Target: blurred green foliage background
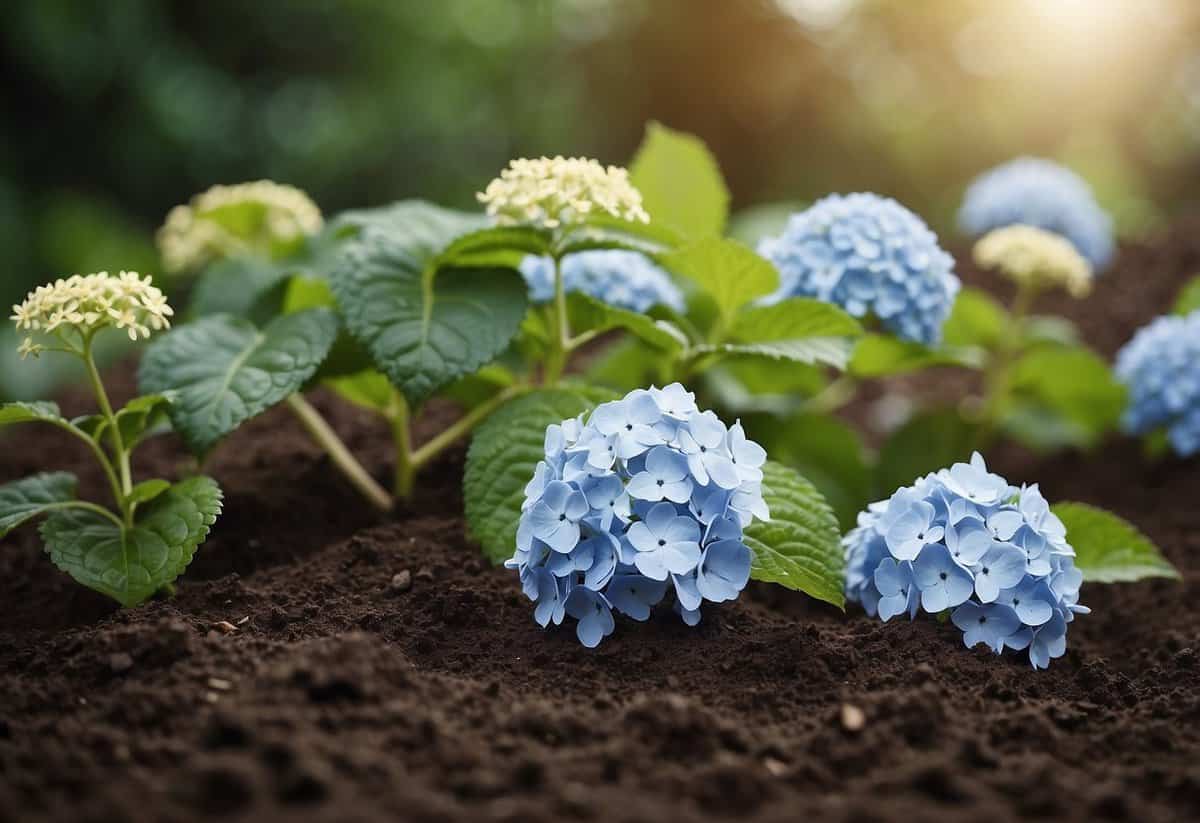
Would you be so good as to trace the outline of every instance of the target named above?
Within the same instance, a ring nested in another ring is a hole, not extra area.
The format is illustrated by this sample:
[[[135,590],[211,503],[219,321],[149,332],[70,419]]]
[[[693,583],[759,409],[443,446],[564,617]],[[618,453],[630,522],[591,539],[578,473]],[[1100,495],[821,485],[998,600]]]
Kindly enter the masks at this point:
[[[831,191],[872,190],[896,196],[948,235],[963,187],[976,172],[1022,152],[1058,157],[1089,178],[1125,233],[1138,232],[1190,204],[1200,178],[1200,3],[1188,0],[442,0],[15,0],[5,5],[0,55],[3,138],[0,142],[0,301],[7,307],[34,285],[64,274],[104,269],[159,270],[151,235],[169,208],[211,184],[269,177],[308,190],[327,213],[416,195],[463,207],[512,156],[562,153],[625,162],[650,118],[700,134],[724,166],[737,208],[772,201],[806,201]],[[36,392],[32,382],[11,388],[16,367],[5,338],[0,363],[8,394]]]

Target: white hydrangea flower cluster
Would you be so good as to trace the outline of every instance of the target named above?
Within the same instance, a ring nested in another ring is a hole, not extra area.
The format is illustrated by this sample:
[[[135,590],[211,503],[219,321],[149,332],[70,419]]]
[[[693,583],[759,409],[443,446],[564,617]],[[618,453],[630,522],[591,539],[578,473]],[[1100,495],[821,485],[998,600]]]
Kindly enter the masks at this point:
[[[641,193],[630,183],[627,169],[614,166],[605,167],[590,158],[556,158],[516,159],[476,197],[486,206],[487,213],[503,225],[529,224],[548,229],[579,222],[594,214],[602,213],[633,222],[649,223],[650,218],[643,207]]]
[[[1016,224],[991,231],[976,243],[973,250],[973,259],[980,267],[998,271],[1021,287],[1039,291],[1057,288],[1065,289],[1073,297],[1082,298],[1090,292],[1094,273],[1089,262],[1078,252],[1073,244],[1061,236],[1033,226]]]
[[[13,319],[17,329],[32,333],[21,344],[19,350],[22,356],[36,356],[46,348],[34,340],[32,334],[52,335],[71,328],[85,338],[104,328],[112,327],[126,331],[131,340],[148,338],[151,333],[169,328],[173,312],[161,290],[154,286],[149,276],[143,278],[136,272],[123,271],[114,276],[106,272],[84,275],[75,275],[38,288],[29,294],[23,303],[13,306]]]
[[[314,202],[301,189],[267,180],[230,185],[216,185],[192,198],[188,204],[173,207],[156,236],[166,271],[177,272],[199,268],[220,257],[279,242],[284,243],[319,232],[323,225],[322,214]],[[254,219],[223,220],[222,215],[247,206],[254,208]]]

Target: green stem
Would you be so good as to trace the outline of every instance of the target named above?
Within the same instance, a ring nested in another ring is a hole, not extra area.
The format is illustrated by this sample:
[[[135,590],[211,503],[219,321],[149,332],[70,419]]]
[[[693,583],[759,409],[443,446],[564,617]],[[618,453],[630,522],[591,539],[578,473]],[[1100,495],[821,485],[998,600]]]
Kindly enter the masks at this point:
[[[286,402],[314,441],[326,452],[343,476],[377,509],[386,512],[393,508],[393,499],[371,476],[345,445],[317,410],[297,392],[287,398]]]
[[[856,378],[844,372],[803,404],[803,411],[819,414],[828,414],[844,406],[854,398],[857,392],[858,382]]]
[[[394,391],[394,411],[390,417],[396,454],[395,461],[395,476],[393,492],[397,498],[406,499],[410,497],[414,486],[417,467],[414,462],[410,428],[411,412],[406,398],[401,392]]]
[[[982,406],[983,419],[979,437],[981,447],[986,447],[993,439],[1010,402],[1012,367],[1023,342],[1027,316],[1037,294],[1037,289],[1027,284],[1021,284],[1018,289],[1010,310],[1011,326],[1007,334],[1002,336],[984,374],[984,396]]]
[[[116,415],[103,384],[93,356],[92,337],[88,336],[84,339],[81,357],[85,365],[90,382],[108,426],[110,441],[119,474],[119,485],[120,493],[117,501],[126,525],[132,525],[132,511],[126,501],[133,488],[130,456],[123,441]]]
[[[111,521],[119,528],[123,530],[132,524],[127,523],[107,509],[98,505],[85,501],[76,500],[51,504],[41,507],[40,512],[74,508],[88,511],[103,517]]]
[[[563,374],[570,349],[571,334],[567,311],[565,289],[559,256],[555,255],[553,259],[555,288],[553,307],[551,313],[551,326],[548,330],[550,339],[543,379],[543,384],[551,386],[557,384]]]

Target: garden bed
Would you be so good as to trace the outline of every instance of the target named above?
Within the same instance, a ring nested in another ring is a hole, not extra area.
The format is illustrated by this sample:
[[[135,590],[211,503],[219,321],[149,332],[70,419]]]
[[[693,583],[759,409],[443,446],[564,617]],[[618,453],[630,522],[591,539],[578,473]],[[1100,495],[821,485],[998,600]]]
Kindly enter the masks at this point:
[[[231,436],[207,467],[226,489],[225,513],[171,598],[124,611],[72,582],[45,560],[33,529],[7,538],[0,559],[0,820],[295,819],[698,820],[723,818],[868,820],[1185,819],[1200,807],[1200,461],[1145,462],[1137,442],[1113,438],[1094,454],[1039,459],[1012,446],[995,449],[988,462],[1014,482],[1039,482],[1049,497],[1104,505],[1139,525],[1181,571],[1185,580],[1084,587],[1082,599],[1094,612],[1071,625],[1067,655],[1039,673],[1022,656],[963,649],[960,632],[931,620],[878,622],[851,605],[846,615],[799,594],[754,583],[742,600],[707,610],[699,628],[689,629],[665,608],[649,624],[625,626],[596,650],[581,648],[570,626],[546,632],[536,626],[513,573],[488,566],[465,533],[460,486],[464,448],[450,453],[422,477],[414,501],[389,518],[374,514],[349,490],[284,409],[275,409]],[[1151,317],[1165,310],[1182,283],[1200,269],[1200,232],[1192,221],[1149,243],[1128,245],[1089,300],[1045,306],[1077,321],[1089,343],[1108,357]],[[0,483],[48,466],[76,471],[87,495],[100,495],[102,479],[86,454],[54,431],[29,429],[1,441]],[[392,442],[375,418],[317,396],[317,403],[373,472],[385,476]],[[179,474],[186,453],[172,437],[146,445],[138,470],[148,476]],[[122,400],[132,392],[132,378],[117,372],[110,383]],[[85,397],[66,398],[67,415],[86,409]],[[421,423],[437,430],[437,413]]]

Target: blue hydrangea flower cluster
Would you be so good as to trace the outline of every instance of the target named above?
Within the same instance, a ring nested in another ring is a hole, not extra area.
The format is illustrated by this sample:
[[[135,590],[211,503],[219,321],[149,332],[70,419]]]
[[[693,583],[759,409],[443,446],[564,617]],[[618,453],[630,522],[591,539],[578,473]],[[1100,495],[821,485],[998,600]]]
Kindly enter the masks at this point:
[[[568,255],[562,261],[563,284],[566,292],[581,292],[615,307],[641,313],[656,305],[662,305],[682,314],[685,310],[683,293],[666,272],[640,253],[624,250],[591,250]],[[526,256],[520,265],[520,270],[529,286],[530,298],[535,302],[547,302],[554,297],[554,278],[553,263],[550,257]]]
[[[766,520],[770,516],[761,491],[765,450],[747,438],[739,422],[727,428],[712,411],[698,411],[693,394],[676,383],[661,389],[635,390],[620,400],[599,405],[585,421],[584,416],[547,427],[544,455],[526,489],[515,554],[505,565],[519,571],[524,593],[536,604],[534,616],[539,625],[560,624],[566,615],[577,619],[577,637],[587,648],[595,647],[615,629],[612,609],[642,622],[672,588],[676,609],[687,625],[697,625],[703,600],[717,603],[735,599],[750,578],[751,554],[743,539],[743,529],[755,519]]]
[[[1128,405],[1122,422],[1125,429],[1133,434],[1144,434],[1165,428],[1172,447],[1180,456],[1188,457],[1200,452],[1200,309],[1185,316],[1160,317],[1138,331],[1131,341],[1122,348],[1116,357],[1115,374],[1129,389]]]
[[[1090,612],[1077,602],[1083,574],[1075,567],[1063,522],[1051,512],[1037,486],[1011,487],[1003,477],[989,472],[982,457],[976,452],[971,459],[920,479],[912,486],[899,489],[889,500],[876,502],[858,516],[858,526],[844,540],[847,562],[846,597],[862,604],[867,613],[886,621],[905,612],[913,619],[920,610],[935,614],[952,609],[952,622],[963,631],[967,648],[983,643],[999,655],[1004,649],[1027,650],[1034,669],[1047,667],[1050,660],[1065,654],[1067,626],[1077,614]]]
[[[766,303],[794,296],[809,297],[837,304],[857,318],[872,313],[884,327],[901,338],[931,344],[938,342],[961,284],[953,272],[954,259],[938,245],[937,237],[918,216],[890,198],[868,193],[826,196],[805,211],[791,215],[782,235],[761,240],[757,251],[777,266],[782,280],[779,289]]]
[[[1072,171],[1049,160],[1031,157],[1021,157],[983,173],[970,184],[958,215],[959,226],[968,234],[981,235],[994,229],[1017,224],[1027,225],[1053,232],[1067,238],[1098,272],[1107,265],[1113,254],[1112,226],[1110,217],[1097,203],[1088,184]]]

